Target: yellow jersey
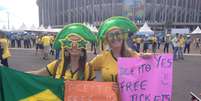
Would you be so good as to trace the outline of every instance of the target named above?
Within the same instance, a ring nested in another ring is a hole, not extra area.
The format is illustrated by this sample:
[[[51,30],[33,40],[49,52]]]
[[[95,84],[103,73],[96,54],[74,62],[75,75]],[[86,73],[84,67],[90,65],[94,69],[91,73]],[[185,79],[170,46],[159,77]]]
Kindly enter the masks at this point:
[[[89,62],[89,65],[95,69],[93,70],[100,70],[101,72],[101,77],[103,81],[116,82],[117,80],[118,69],[117,60],[115,59],[110,51],[103,51],[102,53],[98,55],[93,59]],[[132,55],[136,56],[137,53],[136,52],[133,54]]]
[[[48,36],[43,36],[41,40],[41,42],[42,42],[44,46],[50,46],[51,40],[52,39]]]
[[[62,61],[58,62],[58,60],[56,60],[47,65],[47,69],[50,75],[54,75],[54,76],[57,80],[58,79],[63,78],[63,79],[68,80],[78,80],[78,71],[74,71],[74,72],[70,70],[66,70],[65,74],[62,78],[62,73],[63,67],[64,62]],[[94,68],[89,67],[88,64],[86,64],[84,72],[84,80],[90,81],[95,79],[95,73],[93,69]],[[56,71],[56,73],[54,74],[55,68],[57,68]]]
[[[137,37],[139,38],[136,38],[136,43],[141,43],[141,38]]]
[[[155,37],[151,37],[151,39],[152,43],[156,43],[157,42],[157,38]]]
[[[179,47],[184,47],[185,40],[182,36],[182,38],[179,38],[179,42],[178,43]]]

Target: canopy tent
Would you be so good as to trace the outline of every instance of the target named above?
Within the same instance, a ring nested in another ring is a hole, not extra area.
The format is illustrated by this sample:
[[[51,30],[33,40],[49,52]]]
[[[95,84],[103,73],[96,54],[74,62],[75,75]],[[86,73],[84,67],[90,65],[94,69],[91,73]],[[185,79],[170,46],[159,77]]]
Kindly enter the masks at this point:
[[[137,35],[153,35],[154,33],[155,32],[151,30],[151,29],[145,21],[145,24],[141,27],[137,33]]]
[[[89,28],[92,32],[97,33],[98,31],[98,29],[94,26],[91,24],[83,22],[85,23],[82,24]]]
[[[25,32],[23,31],[27,29],[27,27],[24,23],[17,29],[16,30],[14,26],[13,25],[11,29],[9,29],[3,28],[3,31],[10,32],[18,32],[16,33],[21,32]]]
[[[33,26],[29,29],[28,29],[24,31],[35,32],[49,32],[56,33],[61,31],[63,29],[59,28],[56,28],[58,29],[53,28],[49,25],[47,29],[42,25],[40,27],[36,28],[34,27],[36,26]]]
[[[196,34],[201,34],[201,28],[200,30],[199,25],[191,34],[190,32],[191,35]]]
[[[19,28],[19,29],[16,30],[22,32],[27,29],[27,26],[23,23]]]

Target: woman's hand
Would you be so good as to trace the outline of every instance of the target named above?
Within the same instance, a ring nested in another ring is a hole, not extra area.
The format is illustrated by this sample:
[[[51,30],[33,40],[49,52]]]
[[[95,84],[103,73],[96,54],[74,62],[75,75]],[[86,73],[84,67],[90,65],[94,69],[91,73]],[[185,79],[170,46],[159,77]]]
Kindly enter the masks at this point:
[[[114,82],[112,86],[112,89],[115,93],[118,99],[118,101],[120,101],[121,97],[120,96],[120,91],[119,86],[117,82]]]
[[[117,93],[118,95],[119,91],[119,87],[118,83],[114,82],[112,86],[112,90],[116,92],[114,93]]]
[[[140,56],[141,57],[145,59],[149,59],[154,55],[151,53],[141,53]]]

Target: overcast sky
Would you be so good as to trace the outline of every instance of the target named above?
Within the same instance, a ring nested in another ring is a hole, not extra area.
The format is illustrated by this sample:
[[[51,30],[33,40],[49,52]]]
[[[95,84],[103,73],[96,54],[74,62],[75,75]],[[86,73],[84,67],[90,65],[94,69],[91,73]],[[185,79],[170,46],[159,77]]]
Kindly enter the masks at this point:
[[[0,0],[0,29],[4,26],[6,26],[7,28],[8,23],[7,25],[8,20],[8,16],[7,12],[9,12],[10,23],[10,27],[11,29],[13,25],[14,26],[16,30],[17,29],[22,25],[23,22],[26,26],[32,26],[33,24],[37,27],[39,22],[38,21],[38,7],[36,3],[36,0]],[[4,8],[3,10],[1,9]]]

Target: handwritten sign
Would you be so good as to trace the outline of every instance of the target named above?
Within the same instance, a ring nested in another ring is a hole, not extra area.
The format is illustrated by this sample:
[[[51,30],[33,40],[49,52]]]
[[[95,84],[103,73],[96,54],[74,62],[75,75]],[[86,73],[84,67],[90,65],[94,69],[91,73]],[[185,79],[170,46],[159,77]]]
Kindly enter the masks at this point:
[[[117,101],[117,96],[115,92],[115,91],[112,90],[112,87],[113,83],[111,82],[103,82],[87,81],[67,81],[65,85],[65,94],[64,101]]]
[[[158,55],[154,55],[147,58],[140,58],[142,57],[136,58],[119,58],[118,61],[119,73],[118,78],[121,95],[121,101],[172,101],[172,80],[173,60],[173,56],[170,54],[156,54]]]

